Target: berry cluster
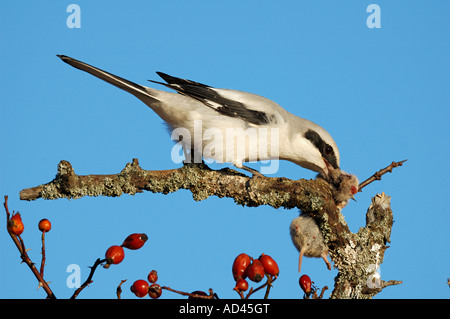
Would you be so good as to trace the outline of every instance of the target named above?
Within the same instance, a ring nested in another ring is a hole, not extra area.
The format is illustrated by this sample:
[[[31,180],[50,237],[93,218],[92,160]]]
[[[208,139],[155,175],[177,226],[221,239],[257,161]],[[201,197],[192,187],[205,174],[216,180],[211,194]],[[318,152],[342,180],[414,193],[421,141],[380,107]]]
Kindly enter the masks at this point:
[[[20,213],[16,212],[18,213],[13,213],[11,217],[8,219],[7,224],[7,229],[10,233],[14,235],[19,236],[23,233],[24,229],[24,224],[21,217]],[[39,221],[38,226],[39,230],[44,233],[50,231],[51,227],[51,222],[47,219],[43,219]]]
[[[246,278],[258,284],[266,276],[268,280],[264,285],[254,290],[252,287],[247,296],[247,297],[257,290],[265,286],[270,290],[271,283],[276,279],[279,274],[279,269],[277,264],[273,258],[263,253],[257,260],[244,253],[240,253],[235,259],[232,266],[232,271],[233,277],[236,282],[235,289],[243,299],[243,292],[248,290],[249,286]]]
[[[48,282],[44,281],[45,251],[45,234],[51,230],[52,226],[48,219],[43,219],[39,221],[38,227],[42,234],[42,258],[40,271],[35,267],[35,263],[29,257],[23,240],[20,235],[24,232],[24,225],[20,213],[13,211],[11,215],[8,206],[8,198],[6,195],[4,205],[7,218],[7,230],[20,253],[21,258],[29,267],[39,282],[39,287],[43,287],[46,293],[48,298],[56,298]],[[121,263],[124,260],[125,252],[124,248],[131,250],[141,249],[148,240],[148,236],[143,233],[134,233],[125,238],[121,245],[113,245],[108,248],[105,253],[105,258],[98,258],[90,269],[89,275],[83,284],[76,289],[71,298],[75,300],[81,291],[92,283],[94,274],[98,266],[103,265],[104,268],[108,268],[112,265]],[[189,299],[212,299],[219,297],[215,294],[211,288],[208,294],[203,291],[197,290],[191,293],[175,290],[171,288],[157,284],[158,276],[157,271],[153,270],[148,275],[146,280],[139,279],[134,282],[130,289],[136,296],[141,298],[147,295],[154,299],[161,297],[163,289],[189,297]],[[121,286],[127,279],[121,281],[115,292],[120,300],[122,291]]]
[[[156,299],[160,297],[162,293],[162,289],[160,285],[155,282],[158,280],[157,270],[151,270],[147,277],[147,281],[142,279],[136,280],[130,288],[131,292],[133,292],[137,297],[142,298],[148,294],[150,298]]]
[[[25,243],[21,237],[25,227],[19,212],[14,212],[11,214],[8,207],[8,196],[5,196],[4,208],[5,208],[7,219],[7,230],[12,239],[19,251],[21,256],[22,262],[26,263],[40,283],[38,287],[43,287],[47,294],[48,298],[55,298],[53,293],[49,286],[49,283],[44,280],[44,268],[46,259],[45,254],[45,234],[51,230],[51,222],[47,219],[43,219],[38,222],[38,227],[42,234],[41,241],[42,239],[42,247],[41,254],[42,252],[41,265],[39,272],[35,265],[30,258],[25,247]]]
[[[266,287],[266,291],[265,298],[267,298],[273,281],[276,280],[279,274],[279,267],[273,258],[263,253],[256,259],[244,253],[240,253],[235,259],[232,266],[232,274],[235,281],[235,286],[233,289],[239,294],[242,299],[246,299],[251,295],[262,288]],[[41,269],[38,271],[29,257],[25,248],[23,240],[20,236],[24,230],[24,225],[20,213],[16,213],[10,214],[7,205],[7,197],[5,197],[5,208],[7,215],[7,229],[21,253],[22,260],[30,267],[37,278],[40,284],[46,291],[50,299],[55,297],[48,284],[43,278],[45,261],[45,243],[44,238],[45,234],[51,230],[52,226],[50,221],[45,218],[39,221],[38,227],[42,234],[42,252]],[[104,264],[104,268],[108,268],[113,264],[119,264],[124,260],[125,254],[124,248],[131,250],[137,250],[144,246],[149,237],[144,233],[133,233],[126,238],[121,245],[114,245],[109,247],[105,253],[105,259],[98,258],[91,269],[91,273],[85,283],[76,290],[72,298],[76,298],[81,291],[92,282],[92,278],[97,266]],[[141,299],[147,295],[151,298],[156,299],[162,295],[162,290],[165,289],[189,297],[189,299],[213,299],[218,297],[210,288],[209,295],[203,291],[196,291],[189,293],[178,291],[169,287],[157,285],[158,275],[157,270],[151,270],[147,276],[147,280],[139,279],[132,284],[129,290]],[[308,275],[302,275],[299,279],[299,284],[304,293],[304,299],[322,299],[324,292],[328,287],[326,286],[319,290],[313,283]],[[249,289],[249,284],[247,279],[255,283],[261,282],[265,277],[267,278],[266,282],[255,289],[253,287]],[[117,290],[118,296],[120,300],[121,284],[127,280],[123,279]],[[245,297],[243,293],[249,290]],[[317,292],[322,290],[319,296]]]
[[[105,254],[106,263],[103,268],[108,268],[112,264],[118,264],[122,262],[125,256],[124,247],[131,250],[135,250],[141,248],[145,243],[148,239],[148,236],[144,233],[133,233],[127,237],[121,245],[114,245],[108,248]]]

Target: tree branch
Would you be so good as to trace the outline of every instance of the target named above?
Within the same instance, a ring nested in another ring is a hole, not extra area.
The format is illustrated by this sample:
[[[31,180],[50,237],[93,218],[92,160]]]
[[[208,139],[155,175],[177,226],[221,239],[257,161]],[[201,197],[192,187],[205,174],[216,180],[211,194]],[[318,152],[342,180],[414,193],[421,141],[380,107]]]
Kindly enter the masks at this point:
[[[24,200],[69,198],[73,199],[85,196],[108,196],[115,197],[124,194],[132,195],[146,191],[165,194],[171,193],[182,189],[189,190],[196,201],[203,200],[211,196],[233,198],[236,203],[245,206],[255,207],[261,205],[267,205],[277,208],[298,208],[304,213],[308,213],[316,222],[321,230],[335,268],[339,270],[331,298],[371,298],[384,288],[398,281],[388,281],[389,285],[385,285],[378,281],[376,270],[383,261],[386,244],[390,242],[390,235],[393,223],[393,214],[390,207],[390,197],[383,194],[374,197],[366,215],[366,225],[355,234],[350,231],[343,215],[334,202],[331,187],[326,181],[320,178],[313,180],[291,180],[286,178],[250,177],[230,169],[213,170],[203,164],[187,164],[178,169],[151,171],[140,168],[137,158],[132,160],[120,173],[113,175],[76,175],[70,163],[64,160],[59,163],[56,177],[51,182],[21,191],[20,198]],[[404,161],[390,164],[359,185],[360,190],[395,167],[402,165]]]
[[[408,161],[406,159],[398,162],[393,162],[388,166],[385,168],[378,171],[372,175],[372,176],[361,183],[359,185],[359,192],[361,192],[364,187],[376,180],[381,180],[381,176],[389,172],[390,173],[392,172],[393,168],[395,168],[399,166],[402,166],[404,162]]]
[[[145,191],[167,194],[183,189],[190,190],[195,201],[203,200],[211,196],[226,197],[233,198],[237,204],[248,206],[270,205],[275,208],[299,208],[309,210],[314,209],[321,202],[331,200],[332,196],[329,185],[324,180],[292,180],[285,178],[252,178],[230,169],[213,170],[202,164],[188,164],[178,169],[164,170],[145,170],[140,167],[137,159],[133,159],[120,173],[113,175],[76,175],[70,163],[64,160],[59,163],[56,177],[49,183],[22,190],[20,194],[20,200],[53,199],[63,198],[74,199],[89,196],[101,196],[116,197],[125,194],[133,195]]]
[[[390,285],[402,283],[399,281],[390,281],[390,284],[385,284],[380,280],[377,271],[383,261],[385,251],[389,246],[385,245],[390,242],[390,236],[393,223],[393,215],[390,205],[390,197],[382,193],[372,198],[372,202],[366,213],[366,226],[359,229],[357,233],[346,232],[337,238],[329,238],[328,245],[332,247],[330,254],[339,272],[335,280],[335,288],[330,297],[339,299],[348,298],[367,299],[373,297],[384,288]]]

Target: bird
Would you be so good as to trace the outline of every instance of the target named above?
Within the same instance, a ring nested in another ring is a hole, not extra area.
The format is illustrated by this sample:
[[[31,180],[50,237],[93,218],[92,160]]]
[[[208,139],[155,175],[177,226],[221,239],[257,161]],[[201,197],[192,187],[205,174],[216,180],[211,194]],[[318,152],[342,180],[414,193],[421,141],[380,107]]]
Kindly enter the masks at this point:
[[[232,89],[217,88],[191,80],[179,78],[160,72],[155,72],[164,82],[149,80],[151,82],[173,90],[169,91],[156,89],[138,84],[78,60],[65,55],[56,55],[64,62],[103,80],[137,97],[155,112],[168,125],[168,129],[179,134],[172,134],[172,139],[182,142],[184,153],[190,155],[193,160],[202,161],[202,158],[222,163],[230,163],[236,167],[250,172],[258,177],[262,175],[258,171],[242,164],[253,161],[286,160],[318,173],[320,177],[332,184],[339,184],[342,175],[349,175],[340,169],[340,156],[338,148],[333,138],[323,127],[309,120],[294,115],[273,101],[260,95]],[[340,197],[346,200],[354,196],[345,186],[346,194]],[[197,126],[202,134],[200,138],[195,138]],[[357,187],[357,179],[351,179],[353,186]]]

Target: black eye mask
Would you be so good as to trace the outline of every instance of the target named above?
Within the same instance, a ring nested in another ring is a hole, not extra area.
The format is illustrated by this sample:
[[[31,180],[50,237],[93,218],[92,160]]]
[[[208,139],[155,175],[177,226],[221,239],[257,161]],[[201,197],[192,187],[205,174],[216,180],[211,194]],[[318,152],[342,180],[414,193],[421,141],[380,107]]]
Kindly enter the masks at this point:
[[[325,143],[318,133],[312,130],[308,130],[304,135],[305,138],[312,142],[315,147],[319,150],[322,155],[322,157],[326,159],[330,165],[331,164],[335,169],[339,168],[339,164],[338,166],[337,161],[336,155],[333,148],[329,144]]]

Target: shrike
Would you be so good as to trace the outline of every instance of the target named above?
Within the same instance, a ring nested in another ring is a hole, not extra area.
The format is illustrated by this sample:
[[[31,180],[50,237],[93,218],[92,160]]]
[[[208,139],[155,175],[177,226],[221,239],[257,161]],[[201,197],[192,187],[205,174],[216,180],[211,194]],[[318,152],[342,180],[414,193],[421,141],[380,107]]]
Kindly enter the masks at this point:
[[[200,142],[194,138],[188,138],[183,145],[193,154],[200,154],[206,159],[210,159],[223,163],[229,163],[258,175],[255,171],[243,165],[243,163],[256,160],[261,161],[275,159],[287,160],[318,173],[334,187],[337,202],[347,202],[357,191],[358,181],[356,177],[340,170],[340,157],[337,145],[328,132],[319,125],[290,113],[273,101],[255,94],[235,90],[214,88],[204,84],[171,76],[160,72],[156,72],[166,83],[150,81],[172,89],[177,92],[169,92],[140,85],[65,55],[56,55],[70,65],[93,75],[132,94],[145,103],[169,125],[170,129],[188,133],[193,137],[196,123],[201,123],[202,137]],[[206,140],[216,141],[213,151]],[[249,132],[256,132],[257,138],[253,139]],[[179,134],[179,139],[184,140],[186,134]]]

